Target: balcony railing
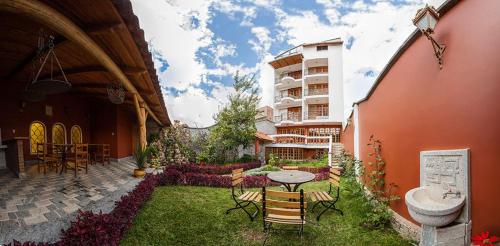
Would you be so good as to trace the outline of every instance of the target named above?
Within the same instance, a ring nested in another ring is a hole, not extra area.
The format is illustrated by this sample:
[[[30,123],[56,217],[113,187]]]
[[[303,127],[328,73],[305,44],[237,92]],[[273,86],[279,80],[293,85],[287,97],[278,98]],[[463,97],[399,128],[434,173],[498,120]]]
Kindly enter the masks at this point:
[[[281,95],[275,96],[275,102],[280,102],[283,98],[287,98],[300,99],[302,98],[302,95],[301,94],[297,95],[289,94],[285,94]]]
[[[305,89],[304,91],[304,95],[307,96],[324,95],[328,95],[328,88],[321,88],[317,89]]]
[[[315,120],[328,119],[329,116],[328,109],[321,109],[323,110],[318,110],[306,111],[305,114],[305,118],[308,120]]]
[[[309,68],[305,70],[305,75],[323,74],[327,74],[328,72],[328,67],[326,66],[324,67],[315,67]]]
[[[302,78],[302,71],[296,71],[294,72],[284,73],[280,75],[275,79],[275,83],[280,83],[282,79],[286,77],[290,77],[297,80]]]
[[[275,134],[277,135],[272,135],[270,136],[274,139],[273,143],[295,144],[315,144],[328,145],[330,142],[330,136],[309,136],[293,134]],[[335,134],[331,136],[332,143],[340,142],[340,135]]]
[[[300,122],[302,119],[302,115],[299,111],[299,113],[290,113],[277,116],[275,116],[275,122],[277,123],[281,123],[279,122],[285,121]]]

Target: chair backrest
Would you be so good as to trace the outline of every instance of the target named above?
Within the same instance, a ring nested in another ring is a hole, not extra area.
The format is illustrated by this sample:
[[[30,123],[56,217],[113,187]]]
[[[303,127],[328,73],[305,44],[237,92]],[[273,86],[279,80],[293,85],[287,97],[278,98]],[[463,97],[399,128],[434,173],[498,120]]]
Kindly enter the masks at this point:
[[[88,158],[89,149],[88,144],[75,144],[75,151],[76,159],[81,160],[87,160]]]
[[[341,174],[340,169],[336,168],[330,168],[329,175],[329,180],[330,184],[335,186],[338,187],[340,186],[340,176]]]
[[[299,167],[297,166],[282,166],[282,169],[285,170],[299,170]]]
[[[302,189],[298,192],[287,192],[270,190],[266,190],[266,187],[262,187],[262,210],[264,218],[269,215],[286,216],[300,216],[301,220],[305,220],[305,210],[307,207],[307,203],[304,198],[304,193]]]
[[[105,156],[109,156],[110,154],[110,145],[108,144],[103,144],[103,155]]]
[[[241,186],[243,183],[243,168],[239,168],[239,169],[232,170],[232,174],[231,178],[232,182],[232,186],[233,188],[239,185]]]
[[[36,143],[36,153],[37,157],[45,157],[47,153],[47,145],[44,143]]]

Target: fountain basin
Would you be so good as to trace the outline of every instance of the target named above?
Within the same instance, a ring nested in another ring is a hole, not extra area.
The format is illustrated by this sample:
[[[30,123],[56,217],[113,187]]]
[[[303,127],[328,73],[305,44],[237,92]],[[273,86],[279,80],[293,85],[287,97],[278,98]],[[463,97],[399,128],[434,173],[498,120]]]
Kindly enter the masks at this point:
[[[431,191],[429,187],[417,187],[407,192],[405,196],[405,201],[411,217],[418,222],[424,225],[439,227],[447,225],[454,221],[460,214],[462,208],[465,202],[465,198],[464,194],[459,197],[452,196],[441,199],[431,195]]]

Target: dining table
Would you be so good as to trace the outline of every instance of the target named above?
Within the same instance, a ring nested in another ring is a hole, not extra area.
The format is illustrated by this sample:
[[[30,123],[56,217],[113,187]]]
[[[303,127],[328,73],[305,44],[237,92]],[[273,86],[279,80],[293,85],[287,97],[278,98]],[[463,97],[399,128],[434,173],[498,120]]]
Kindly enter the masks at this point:
[[[281,171],[273,172],[267,174],[267,176],[270,180],[281,184],[290,192],[296,192],[297,190],[300,185],[314,180],[315,178],[315,174],[309,172],[293,170],[287,171],[289,170],[285,171]]]

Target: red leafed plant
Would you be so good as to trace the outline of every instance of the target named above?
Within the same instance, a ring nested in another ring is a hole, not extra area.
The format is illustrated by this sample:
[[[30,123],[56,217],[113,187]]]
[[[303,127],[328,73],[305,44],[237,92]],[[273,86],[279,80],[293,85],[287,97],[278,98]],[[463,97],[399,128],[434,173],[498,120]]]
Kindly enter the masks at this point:
[[[498,237],[494,235],[489,236],[491,235],[490,234],[487,230],[487,232],[483,232],[478,235],[472,237],[472,240],[474,245],[483,246],[493,246],[495,242],[499,241],[498,240]]]

